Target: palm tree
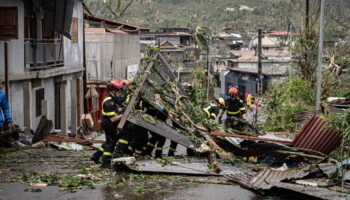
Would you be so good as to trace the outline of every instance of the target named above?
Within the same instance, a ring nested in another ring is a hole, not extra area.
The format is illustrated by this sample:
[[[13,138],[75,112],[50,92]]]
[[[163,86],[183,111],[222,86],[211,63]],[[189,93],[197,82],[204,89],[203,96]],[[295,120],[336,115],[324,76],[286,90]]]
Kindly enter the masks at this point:
[[[194,38],[196,42],[196,44],[204,50],[205,50],[206,54],[207,68],[208,75],[207,80],[207,99],[209,99],[210,80],[210,75],[209,56],[209,42],[211,38],[211,33],[210,29],[205,27],[197,26],[194,34]]]

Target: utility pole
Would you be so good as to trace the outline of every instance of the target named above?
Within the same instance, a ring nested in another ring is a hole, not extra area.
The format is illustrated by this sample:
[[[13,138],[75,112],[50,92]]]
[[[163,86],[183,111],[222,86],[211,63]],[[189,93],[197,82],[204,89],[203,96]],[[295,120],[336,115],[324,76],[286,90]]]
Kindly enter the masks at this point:
[[[309,0],[306,0],[306,5],[305,16],[306,14],[305,19],[305,30],[308,30],[309,26],[309,6],[310,6],[309,2],[310,4]]]
[[[262,65],[262,29],[259,29],[258,32],[258,73],[259,79],[258,77],[259,83],[257,84],[261,86],[258,87],[259,92],[260,90],[261,96],[263,92],[263,82]]]
[[[317,85],[316,104],[316,111],[320,109],[321,90],[322,78],[322,66],[323,48],[323,29],[324,23],[323,25],[324,15],[324,8],[325,0],[319,0],[321,1],[320,8],[320,30],[319,47],[318,58],[317,77]]]

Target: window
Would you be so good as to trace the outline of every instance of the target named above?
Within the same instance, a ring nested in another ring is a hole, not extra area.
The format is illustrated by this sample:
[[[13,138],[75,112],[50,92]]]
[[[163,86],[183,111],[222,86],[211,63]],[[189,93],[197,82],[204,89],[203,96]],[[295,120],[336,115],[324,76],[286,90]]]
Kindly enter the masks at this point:
[[[72,18],[71,31],[71,42],[74,43],[78,43],[78,19],[76,18]]]
[[[36,90],[36,117],[38,117],[42,115],[42,108],[41,103],[43,99],[44,101],[44,88],[43,88]]]
[[[0,39],[17,39],[18,37],[18,20],[17,7],[0,7]]]

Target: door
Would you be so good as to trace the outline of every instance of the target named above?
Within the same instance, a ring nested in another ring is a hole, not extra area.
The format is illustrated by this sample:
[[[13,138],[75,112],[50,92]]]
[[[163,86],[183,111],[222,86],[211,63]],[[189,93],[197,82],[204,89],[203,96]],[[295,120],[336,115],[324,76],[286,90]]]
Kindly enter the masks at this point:
[[[55,119],[54,117],[55,123],[55,129],[60,129],[60,83],[55,83],[54,99],[55,109],[54,108],[55,112]]]

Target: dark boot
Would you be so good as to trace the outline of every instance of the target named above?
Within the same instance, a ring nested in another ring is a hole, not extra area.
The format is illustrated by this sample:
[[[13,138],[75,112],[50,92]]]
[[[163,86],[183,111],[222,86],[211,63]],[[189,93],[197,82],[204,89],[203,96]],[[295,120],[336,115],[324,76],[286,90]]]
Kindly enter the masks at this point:
[[[101,163],[100,162],[100,158],[103,156],[104,148],[104,143],[92,156],[90,160],[96,163],[97,164]]]
[[[155,158],[162,158],[162,147],[157,147],[155,153]]]
[[[110,168],[111,166],[111,156],[103,156],[102,158],[102,162],[101,167],[104,168]]]

